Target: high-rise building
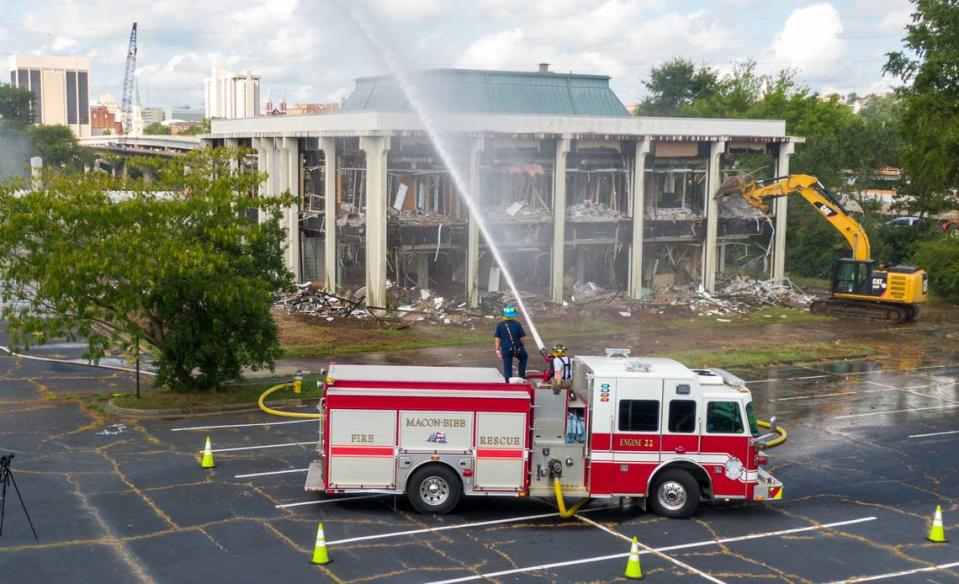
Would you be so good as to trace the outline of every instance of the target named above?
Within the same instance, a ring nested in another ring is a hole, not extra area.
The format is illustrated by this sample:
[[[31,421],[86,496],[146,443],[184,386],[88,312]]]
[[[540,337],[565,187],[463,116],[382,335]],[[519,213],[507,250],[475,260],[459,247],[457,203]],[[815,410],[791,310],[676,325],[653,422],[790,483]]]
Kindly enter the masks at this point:
[[[248,71],[241,75],[236,75],[213,66],[211,78],[204,80],[205,100],[205,116],[211,118],[240,118],[258,116],[260,100],[260,76],[252,74]]]
[[[89,88],[90,90],[90,62],[88,58],[76,57],[59,57],[24,54],[16,54],[9,58],[10,81],[12,85],[30,90],[34,96],[32,108],[35,122],[47,125],[63,124],[69,127],[77,137],[91,136]]]
[[[154,123],[162,122],[166,120],[165,111],[159,107],[143,107],[141,110],[141,115],[145,126]]]

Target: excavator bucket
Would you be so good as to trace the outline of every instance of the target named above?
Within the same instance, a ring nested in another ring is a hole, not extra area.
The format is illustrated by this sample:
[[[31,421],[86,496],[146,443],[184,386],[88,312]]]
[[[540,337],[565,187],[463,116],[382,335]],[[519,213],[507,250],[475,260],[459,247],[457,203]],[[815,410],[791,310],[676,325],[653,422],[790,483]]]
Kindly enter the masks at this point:
[[[720,186],[714,196],[715,199],[720,199],[733,194],[743,194],[746,186],[746,181],[744,177],[740,175],[727,178]]]

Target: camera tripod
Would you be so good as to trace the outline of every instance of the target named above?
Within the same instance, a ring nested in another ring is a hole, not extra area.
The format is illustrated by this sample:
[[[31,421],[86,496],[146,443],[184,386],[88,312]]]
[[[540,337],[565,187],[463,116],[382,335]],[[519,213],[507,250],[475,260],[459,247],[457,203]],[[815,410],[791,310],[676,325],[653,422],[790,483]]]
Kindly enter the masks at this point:
[[[2,536],[3,524],[8,487],[11,483],[17,495],[30,527],[36,541],[38,541],[38,536],[31,519],[10,466],[15,454],[0,457],[0,536]]]

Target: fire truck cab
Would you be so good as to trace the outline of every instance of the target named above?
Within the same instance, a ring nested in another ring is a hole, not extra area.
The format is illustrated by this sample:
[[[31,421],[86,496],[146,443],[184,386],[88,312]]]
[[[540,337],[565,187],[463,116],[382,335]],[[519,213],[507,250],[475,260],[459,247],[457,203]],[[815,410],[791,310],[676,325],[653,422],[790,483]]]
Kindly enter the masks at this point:
[[[701,500],[765,500],[782,498],[782,484],[760,467],[766,460],[760,435],[746,382],[720,369],[692,370],[671,359],[630,357],[628,350],[608,349],[606,355],[575,357],[571,384],[558,386],[518,379],[505,384],[495,368],[331,365],[327,375],[317,459],[311,464],[305,489],[329,493],[372,492],[407,494],[414,508],[425,513],[446,513],[454,507],[462,495],[551,497],[558,479],[564,495],[598,498],[638,497],[661,516],[684,517],[694,512]]]

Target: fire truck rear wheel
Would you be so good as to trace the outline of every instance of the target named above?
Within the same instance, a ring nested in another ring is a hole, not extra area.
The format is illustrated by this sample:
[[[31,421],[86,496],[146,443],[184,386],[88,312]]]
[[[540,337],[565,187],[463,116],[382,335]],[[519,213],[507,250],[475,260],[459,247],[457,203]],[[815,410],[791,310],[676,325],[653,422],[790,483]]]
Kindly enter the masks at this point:
[[[653,511],[659,515],[672,518],[685,518],[692,514],[698,506],[700,499],[700,486],[693,476],[685,470],[677,469],[671,469],[663,472],[657,479],[649,501]]]
[[[458,503],[462,490],[460,480],[457,474],[447,466],[440,464],[431,464],[417,470],[410,478],[407,487],[407,493],[412,506],[421,513],[442,515],[452,511]]]

